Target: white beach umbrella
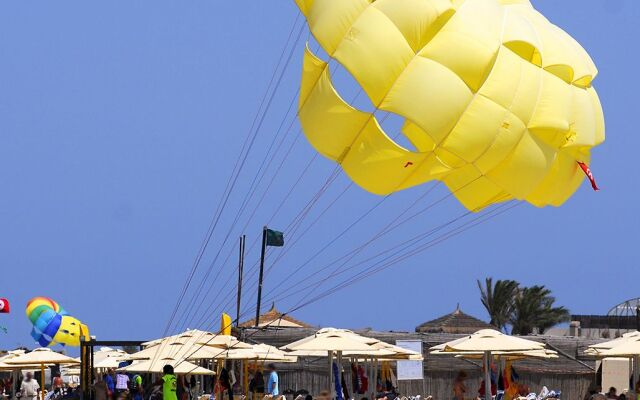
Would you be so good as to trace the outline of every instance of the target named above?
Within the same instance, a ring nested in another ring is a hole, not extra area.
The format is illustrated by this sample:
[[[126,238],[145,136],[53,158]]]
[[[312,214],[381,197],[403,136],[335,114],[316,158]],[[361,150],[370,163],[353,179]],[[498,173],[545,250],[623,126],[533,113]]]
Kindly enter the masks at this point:
[[[43,378],[45,375],[44,370],[46,365],[55,364],[62,364],[69,365],[78,364],[78,361],[71,357],[55,352],[48,348],[38,348],[29,353],[21,354],[16,357],[11,358],[6,361],[5,364],[17,366],[31,366],[36,365],[40,366],[41,371]],[[42,400],[44,400],[44,391],[41,391],[42,395]]]
[[[517,352],[543,351],[545,348],[544,344],[537,342],[507,335],[496,330],[488,329],[484,329],[467,336],[431,348],[431,354],[442,354],[463,355],[466,353],[470,356],[479,353],[483,353],[483,366],[485,374],[485,394],[486,400],[491,400],[491,394],[490,363],[492,357],[492,353]]]
[[[187,361],[181,361],[173,359],[164,359],[157,359],[156,361],[150,360],[137,361],[127,367],[119,368],[118,371],[126,372],[149,373],[162,373],[165,365],[170,365],[174,367],[174,374],[205,375],[215,375],[215,373],[208,369],[198,366]]]
[[[640,337],[640,331],[634,331],[627,333],[623,334],[621,337],[608,341],[592,345],[585,351],[586,354],[593,355],[597,355],[604,350],[608,350]]]

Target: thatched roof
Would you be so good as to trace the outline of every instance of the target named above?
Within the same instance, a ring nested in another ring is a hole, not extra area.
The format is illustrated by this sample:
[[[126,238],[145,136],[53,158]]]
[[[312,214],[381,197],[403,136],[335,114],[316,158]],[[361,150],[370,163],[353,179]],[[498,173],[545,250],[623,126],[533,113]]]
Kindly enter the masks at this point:
[[[482,329],[496,329],[493,326],[483,321],[462,312],[458,306],[454,312],[424,323],[416,327],[415,331],[421,333],[439,333],[462,334],[471,334]]]
[[[260,315],[259,327],[264,327],[266,326],[276,328],[310,328],[311,325],[296,319],[277,310],[273,302],[271,309],[267,312]],[[238,325],[243,328],[255,327],[255,318],[244,322]]]

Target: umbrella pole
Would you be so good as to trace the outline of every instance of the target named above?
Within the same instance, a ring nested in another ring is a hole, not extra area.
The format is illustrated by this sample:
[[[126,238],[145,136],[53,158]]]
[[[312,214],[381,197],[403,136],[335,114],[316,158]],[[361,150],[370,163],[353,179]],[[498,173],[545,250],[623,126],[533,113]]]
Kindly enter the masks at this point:
[[[634,370],[633,377],[634,377],[633,382],[633,386],[636,392],[636,394],[640,393],[640,388],[637,387],[638,380],[640,379],[640,356],[636,355],[633,360],[633,372]]]
[[[339,385],[343,391],[341,379],[342,373],[342,351],[338,351],[337,354],[336,358],[337,370],[338,372],[337,377]],[[340,393],[336,393],[336,397],[344,399],[344,392]]]
[[[492,398],[491,387],[491,374],[490,369],[491,357],[491,353],[492,352],[488,351],[484,353],[484,360],[485,378],[484,377],[485,384],[485,400],[491,400]]]
[[[333,380],[332,361],[333,355],[332,351],[328,351],[328,357],[329,377],[329,387],[330,399],[333,399],[333,394],[335,391],[333,387]]]
[[[376,398],[377,387],[378,369],[378,361],[375,357],[373,360],[373,379],[371,387],[372,387],[372,399]]]
[[[41,364],[41,379],[42,383],[41,392],[41,400],[44,400],[45,398],[44,392],[45,386],[45,368],[44,364]]]

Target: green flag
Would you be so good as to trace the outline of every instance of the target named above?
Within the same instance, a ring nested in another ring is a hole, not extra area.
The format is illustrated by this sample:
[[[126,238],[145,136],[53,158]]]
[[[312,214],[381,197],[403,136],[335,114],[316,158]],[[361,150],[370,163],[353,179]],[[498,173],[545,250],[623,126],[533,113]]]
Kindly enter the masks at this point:
[[[266,245],[269,246],[282,247],[284,244],[284,236],[282,232],[277,231],[269,229],[267,229],[266,232]]]

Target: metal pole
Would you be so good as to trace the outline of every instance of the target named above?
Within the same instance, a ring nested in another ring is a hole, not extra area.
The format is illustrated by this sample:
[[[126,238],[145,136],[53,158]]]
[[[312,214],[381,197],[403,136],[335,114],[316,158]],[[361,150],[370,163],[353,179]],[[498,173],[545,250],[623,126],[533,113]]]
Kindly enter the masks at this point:
[[[85,400],[89,399],[88,388],[86,380],[87,380],[87,374],[86,370],[87,366],[86,347],[86,339],[82,336],[80,343],[80,348],[81,352],[80,357],[81,362],[80,371],[80,387],[81,399]]]
[[[263,233],[262,244],[260,265],[259,278],[258,292],[257,299],[257,307],[256,312],[255,327],[259,326],[260,311],[261,303],[261,298],[263,282],[264,266],[264,262],[266,249],[267,229],[266,225],[263,229]]]
[[[89,358],[90,363],[89,364],[89,371],[88,369],[89,375],[88,387],[89,389],[89,399],[93,399],[94,395],[92,391],[91,392],[91,387],[95,381],[94,370],[95,361],[94,356],[94,347],[92,346],[88,349],[90,349]]]
[[[485,400],[492,400],[491,383],[491,373],[490,369],[491,359],[491,353],[492,352],[488,351],[484,354],[485,384]]]
[[[241,299],[243,276],[244,249],[245,243],[245,234],[240,237],[239,255],[238,276],[237,299],[237,309],[236,326],[238,327],[240,322],[241,304]]]

